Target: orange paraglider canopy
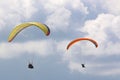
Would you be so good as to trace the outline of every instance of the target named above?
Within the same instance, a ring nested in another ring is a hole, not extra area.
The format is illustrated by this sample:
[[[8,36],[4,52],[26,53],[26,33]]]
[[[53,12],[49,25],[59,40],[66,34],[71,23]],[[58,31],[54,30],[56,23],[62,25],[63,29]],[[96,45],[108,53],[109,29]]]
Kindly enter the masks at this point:
[[[94,40],[90,38],[78,38],[70,42],[67,46],[67,50],[74,44],[79,41],[86,40],[90,41],[91,42],[95,45],[96,49],[98,47],[98,43]]]

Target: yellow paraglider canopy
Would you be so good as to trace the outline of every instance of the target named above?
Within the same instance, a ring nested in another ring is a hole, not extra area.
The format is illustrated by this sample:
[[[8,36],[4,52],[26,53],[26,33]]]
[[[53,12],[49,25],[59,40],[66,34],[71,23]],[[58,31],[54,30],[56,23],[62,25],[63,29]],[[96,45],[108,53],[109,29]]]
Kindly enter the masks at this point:
[[[11,42],[16,36],[19,32],[26,28],[31,26],[35,26],[42,30],[45,34],[47,37],[50,33],[50,29],[47,27],[48,26],[39,22],[25,22],[27,23],[23,23],[19,25],[18,25],[13,29],[8,38],[8,42]]]

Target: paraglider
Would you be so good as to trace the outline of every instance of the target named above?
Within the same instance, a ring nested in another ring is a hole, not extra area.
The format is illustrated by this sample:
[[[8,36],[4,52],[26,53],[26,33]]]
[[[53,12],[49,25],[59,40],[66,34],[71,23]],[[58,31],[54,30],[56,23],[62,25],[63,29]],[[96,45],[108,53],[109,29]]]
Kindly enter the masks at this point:
[[[23,23],[15,27],[11,32],[8,38],[8,42],[11,42],[16,36],[16,35],[24,29],[31,26],[35,26],[42,30],[45,34],[47,37],[50,33],[50,30],[47,25],[37,22],[25,22],[27,23]]]
[[[96,49],[98,47],[98,43],[94,40],[89,38],[78,38],[72,41],[68,44],[66,49],[68,50],[68,49],[76,43],[80,41],[86,40],[91,42],[95,45]],[[82,67],[85,68],[85,64],[81,64]]]
[[[23,23],[16,26],[11,32],[8,38],[8,42],[10,42],[16,37],[18,33],[22,31],[24,29],[28,27],[33,26],[37,27],[44,32],[44,33],[47,37],[50,33],[50,30],[48,26],[39,22],[25,22],[27,23]],[[33,69],[34,68],[33,64],[29,62],[28,67],[29,69]]]
[[[86,40],[91,42],[95,45],[96,49],[98,47],[98,43],[94,40],[89,38],[78,38],[70,42],[67,46],[67,50],[74,44],[77,42],[84,40]]]

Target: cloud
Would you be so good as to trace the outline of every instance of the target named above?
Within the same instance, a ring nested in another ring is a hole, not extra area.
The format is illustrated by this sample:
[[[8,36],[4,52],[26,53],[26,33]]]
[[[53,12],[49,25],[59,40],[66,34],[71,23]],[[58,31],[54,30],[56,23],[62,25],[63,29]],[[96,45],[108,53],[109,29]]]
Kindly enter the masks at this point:
[[[5,0],[1,0],[0,3],[0,15],[1,19],[0,17],[0,23],[1,25],[0,30],[7,27],[7,28],[11,26],[10,25],[18,23],[25,19],[28,19],[29,18],[37,11],[35,7],[34,6],[34,1],[30,0],[20,0],[22,1],[17,0],[13,0],[9,1]]]
[[[119,6],[120,2],[119,0],[108,0],[110,1],[104,0],[98,0],[100,1],[92,0],[86,0],[88,1],[81,0],[85,2],[83,3],[86,3],[87,6],[90,6],[88,8],[92,10],[90,11],[95,11],[92,13],[96,12],[100,12],[98,14],[102,12],[111,14],[115,15],[119,15],[120,13],[120,4]],[[113,8],[113,6],[114,6],[114,7]]]
[[[120,69],[119,68],[120,64],[118,63],[90,63],[86,64],[86,68],[83,69],[81,65],[81,64],[74,62],[71,61],[69,64],[69,68],[71,71],[72,72],[77,71],[84,74],[90,74],[96,76],[103,76],[116,75],[114,76],[119,75],[120,75]]]
[[[64,57],[63,59],[67,61],[68,61],[69,65],[68,66],[71,71],[77,71],[85,74],[98,75],[104,76],[113,75],[120,75],[119,63],[115,61],[109,63],[109,61],[102,61],[102,58],[105,57],[109,60],[113,60],[115,59],[110,59],[109,56],[113,56],[114,57],[115,55],[119,56],[120,50],[119,52],[120,44],[120,38],[119,36],[120,32],[119,28],[120,24],[120,16],[116,16],[111,14],[107,14],[101,13],[103,14],[99,14],[96,19],[88,20],[85,23],[82,28],[79,28],[79,31],[83,32],[84,34],[83,38],[84,37],[89,37],[97,41],[99,45],[98,44],[98,48],[95,48],[94,45],[89,42],[80,42],[80,43],[75,45],[71,47],[69,51],[68,50],[69,55],[67,54],[62,57]],[[87,69],[83,70],[81,66],[81,63],[85,63],[85,61],[87,62],[86,65],[88,66]],[[101,57],[100,62],[99,61],[100,56]]]
[[[73,0],[75,1],[70,0],[70,2],[72,6],[73,9],[76,10],[80,11],[85,14],[89,14],[88,7],[84,5],[84,3],[80,0]]]
[[[39,41],[34,41],[36,42],[30,41],[22,43],[2,43],[0,46],[1,50],[0,51],[0,58],[6,58],[4,59],[11,58],[24,54],[28,53],[26,54],[37,54],[43,57],[50,55],[55,53],[56,47],[54,45],[56,44],[55,41],[49,40],[43,40]]]
[[[47,19],[46,24],[50,25],[50,29],[51,28],[54,30],[59,30],[66,31],[67,27],[68,28],[70,20],[71,12],[68,10],[64,8],[59,8],[61,9],[56,10],[54,13],[47,17]],[[64,15],[63,16],[63,14],[64,14]]]
[[[107,1],[103,0],[101,2],[103,5],[104,10],[105,9],[110,13],[115,15],[119,15],[120,13],[120,4],[119,6],[120,2],[119,0],[111,0]],[[113,8],[113,6],[114,6],[114,7]]]
[[[69,62],[69,66],[68,64],[69,69],[73,72],[76,71],[84,73],[84,69],[80,66],[82,65],[74,62]]]
[[[44,4],[44,9],[49,13],[51,13],[57,10],[62,7],[65,7],[65,5],[67,1],[68,0],[58,0],[54,1],[50,0],[46,0]]]
[[[47,13],[48,13],[46,23],[47,24],[50,26],[51,26],[51,28],[55,31],[57,30],[66,31],[66,29],[70,27],[67,26],[70,26],[70,21],[74,21],[71,19],[72,14],[73,14],[72,12],[73,10],[76,11],[86,14],[87,14],[89,13],[86,6],[85,6],[83,2],[79,0],[75,0],[74,2],[71,0],[55,0],[57,1],[47,0],[49,1],[45,1],[45,2],[44,6],[43,6]]]
[[[44,3],[44,7],[46,11],[50,13],[55,11],[56,10],[57,10],[62,7],[66,8],[67,9],[68,9],[67,6],[71,7],[73,10],[78,10],[82,12],[83,13],[88,14],[89,13],[86,6],[84,4],[81,0],[74,0],[74,2],[71,0],[55,0],[57,1],[50,0],[46,0]]]
[[[20,0],[22,1],[14,0],[10,1],[2,0],[0,4],[0,15],[1,13],[0,18],[1,16],[0,20],[0,24],[1,24],[0,30],[5,30],[6,32],[6,34],[1,34],[5,36],[6,36],[10,32],[12,28],[13,28],[20,23],[30,21],[36,21],[36,20],[47,24],[51,29],[51,31],[55,31],[59,30],[62,31],[66,31],[71,25],[72,27],[71,23],[74,22],[71,16],[75,13],[72,13],[74,9],[74,11],[79,11],[79,13],[82,13],[86,15],[87,11],[88,13],[87,6],[85,6],[83,2],[79,0],[75,0],[73,4],[73,1],[71,0],[55,0],[57,1],[49,0],[33,0],[35,1],[29,0]],[[44,15],[41,15],[42,14]]]
[[[99,59],[97,58],[100,58],[104,56],[105,58],[109,58],[109,56],[119,55],[120,51],[119,52],[120,44],[120,35],[119,37],[120,31],[119,27],[120,25],[120,12],[119,1],[117,0],[104,1],[104,0],[97,1],[93,0],[88,0],[87,2],[91,4],[93,4],[91,9],[94,11],[92,13],[95,11],[99,13],[95,14],[99,16],[93,18],[94,14],[92,14],[91,13],[88,8],[89,8],[87,3],[86,5],[83,0],[54,0],[20,0],[22,1],[15,0],[9,1],[4,0],[0,1],[0,22],[1,26],[0,29],[2,33],[2,29],[11,28],[10,26],[14,24],[14,25],[17,24],[26,20],[32,20],[33,14],[37,14],[35,16],[43,17],[43,15],[38,15],[40,14],[36,12],[38,11],[44,13],[45,20],[42,20],[49,26],[52,32],[52,28],[56,33],[57,37],[53,36],[51,36],[57,38],[59,37],[57,32],[58,30],[62,31],[66,31],[66,29],[73,29],[71,33],[75,34],[76,33],[74,29],[80,30],[78,31],[83,34],[78,34],[74,36],[79,36],[88,37],[95,39],[99,44],[99,48],[95,48],[90,42],[85,42],[78,44],[74,45],[69,51],[66,51],[66,47],[69,41],[71,40],[68,41],[66,36],[65,35],[65,39],[63,35],[63,39],[59,39],[63,41],[59,41],[49,40],[31,41],[19,43],[4,43],[6,42],[1,43],[0,48],[0,58],[4,58],[6,59],[15,57],[26,53],[31,54],[36,54],[45,57],[49,55],[55,54],[57,53],[63,56],[63,60],[68,62],[68,68],[72,71],[77,71],[84,74],[88,74],[95,75],[93,74],[105,76],[106,75],[113,75],[120,74],[120,72],[119,68],[120,64],[118,62],[114,61],[110,63],[102,61],[99,64]],[[86,63],[87,68],[83,69],[81,66],[82,60],[84,62],[83,58],[89,63]],[[85,14],[84,19],[81,15]],[[70,37],[71,37],[75,35],[70,35]],[[92,19],[91,19],[88,17],[92,17]],[[84,22],[79,22],[81,21],[86,21]],[[91,20],[87,20],[88,18]],[[82,56],[84,57],[82,58],[80,58]],[[85,16],[88,15],[89,13],[89,16]],[[83,19],[85,20],[80,20]],[[82,24],[82,29],[81,27]],[[34,35],[37,36],[39,35]],[[113,59],[108,59],[111,60]]]
[[[98,52],[101,54],[108,53],[109,55],[112,54],[118,54],[119,52],[119,50],[117,50],[120,44],[119,45],[119,40],[120,38],[118,34],[120,33],[119,27],[120,25],[119,21],[120,23],[120,16],[115,16],[111,14],[101,14],[94,20],[90,20],[86,21],[84,27],[80,30],[85,33],[86,33],[85,37],[90,37],[96,40],[97,42],[98,40],[99,46],[101,48],[98,48]],[[97,53],[96,55],[98,55]]]

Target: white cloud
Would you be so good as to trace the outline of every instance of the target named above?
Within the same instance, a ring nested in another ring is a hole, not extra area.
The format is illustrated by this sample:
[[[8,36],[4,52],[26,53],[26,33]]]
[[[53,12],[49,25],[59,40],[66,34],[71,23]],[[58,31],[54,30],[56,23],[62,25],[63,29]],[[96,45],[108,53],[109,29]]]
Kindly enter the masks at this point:
[[[72,72],[76,71],[80,72],[85,73],[85,68],[84,70],[81,66],[81,64],[70,61],[68,66],[69,68]]]
[[[68,28],[70,20],[71,12],[68,10],[64,8],[60,8],[60,9],[55,11],[54,13],[47,17],[46,25],[47,23],[50,27],[51,28],[54,30],[59,30],[66,31],[67,27]]]
[[[56,32],[56,28],[58,30],[65,31],[68,27],[70,24],[71,17],[72,13],[72,10],[77,11],[82,13],[87,14],[89,13],[86,6],[85,7],[84,3],[79,0],[73,0],[75,1],[69,0],[57,0],[55,1],[51,0],[47,0],[43,6],[46,11],[48,14],[46,22],[50,27],[51,25],[51,29],[52,27]]]
[[[27,54],[25,53],[30,54],[39,54],[39,55],[44,57],[55,53],[56,47],[57,46],[53,46],[57,43],[55,41],[49,40],[40,40],[42,41],[38,41],[32,42],[34,41],[29,42],[19,43],[2,43],[0,46],[1,50],[0,48],[0,58],[7,58],[5,59],[10,58],[24,54]]]
[[[86,1],[82,0],[86,3],[88,3],[86,4],[91,6],[88,8],[92,8],[93,11],[99,11],[97,12],[101,11],[99,12],[103,11],[106,12],[110,14],[116,15],[120,15],[120,7],[119,3],[120,5],[120,0],[108,0],[110,1],[106,0],[98,0],[100,1],[92,0],[88,0]]]
[[[50,40],[44,40],[32,42],[33,41],[22,43],[1,43],[0,48],[0,58],[10,58],[15,57],[21,55],[25,53],[31,54],[34,53],[44,57],[52,54],[59,53],[63,55],[63,59],[69,62],[69,66],[68,64],[69,69],[73,71],[77,71],[86,74],[93,74],[98,73],[95,75],[113,75],[120,74],[119,63],[94,63],[91,59],[89,62],[91,63],[87,63],[87,68],[83,69],[79,61],[82,60],[79,56],[85,56],[83,57],[91,56],[95,57],[94,59],[96,62],[98,57],[99,57],[111,55],[119,55],[120,51],[119,52],[120,44],[120,35],[119,37],[120,31],[119,27],[120,25],[120,18],[119,13],[120,15],[120,9],[119,5],[120,1],[116,0],[109,0],[111,1],[104,0],[98,1],[92,0],[88,1],[95,5],[93,5],[94,9],[98,10],[98,6],[101,10],[102,7],[108,14],[99,14],[96,19],[92,20],[87,20],[84,25],[82,29],[80,29],[82,32],[86,34],[84,37],[89,37],[94,39],[98,42],[99,46],[97,49],[92,44],[88,42],[82,43],[73,47],[68,51],[66,51],[66,46],[69,41],[60,41],[58,42]],[[47,25],[49,25],[51,29],[54,29],[55,31],[62,30],[60,31],[65,31],[69,28],[70,24],[70,19],[74,24],[74,20],[71,20],[71,15],[75,14],[74,13],[73,11],[75,11],[75,13],[84,13],[85,15],[89,13],[88,8],[82,1],[82,0],[37,0],[20,0],[22,1],[14,0],[9,1],[5,0],[1,0],[0,3],[0,25],[1,23],[0,31],[4,28],[9,27],[11,27],[7,25],[17,24],[22,20],[31,18],[34,13],[42,8],[45,14],[46,21]],[[94,16],[91,13],[89,17],[90,17]],[[99,5],[99,1],[101,4],[103,5]],[[79,53],[85,53],[83,54],[78,55],[80,54]],[[107,68],[111,66],[113,67],[109,68]],[[80,45],[84,45],[85,46],[80,46]],[[74,29],[75,25],[73,28]],[[69,53],[71,54],[66,54]]]
[[[88,14],[89,13],[86,6],[84,4],[81,0],[73,0],[75,1],[69,0],[57,0],[55,1],[51,0],[47,0],[43,3],[45,3],[44,6],[45,10],[49,12],[54,12],[54,11],[59,9],[59,8],[63,7],[67,9],[66,6],[68,6],[72,8],[74,10],[78,10],[83,13]]]
[[[78,10],[86,14],[88,14],[89,13],[88,8],[88,6],[87,8],[81,0],[73,0],[75,1],[71,0],[70,1],[70,2],[72,6],[72,7],[74,10]]]
[[[46,0],[44,4],[44,9],[49,13],[53,12],[57,10],[59,10],[59,8],[64,7],[65,7],[65,5],[67,1],[68,0],[54,0],[56,1],[50,0]]]
[[[60,52],[65,52],[66,50],[67,45],[68,41],[67,40],[65,41],[61,41],[57,43],[57,48],[59,52],[62,51]]]
[[[31,0],[20,0],[22,1],[17,0],[13,0],[9,1],[5,0],[2,0],[0,3],[0,15],[1,13],[0,18],[1,16],[0,20],[0,24],[1,24],[0,30],[4,28],[4,30],[7,26],[7,29],[12,27],[10,26],[13,25],[19,24],[22,20],[22,22],[24,21],[28,21],[32,16],[32,15],[38,11],[41,11],[41,7],[42,8],[47,18],[48,19],[44,22],[48,23],[48,25],[53,26],[50,28],[58,29],[63,30],[67,29],[70,23],[71,16],[72,14],[72,10],[78,11],[77,10],[82,13],[87,14],[88,12],[87,8],[82,1],[78,0],[75,0],[74,2],[71,0],[55,0],[57,1],[49,0],[33,0],[35,1]],[[40,4],[40,8],[36,6],[39,6]],[[37,16],[42,16],[38,14]],[[13,27],[15,26],[11,26]]]
[[[91,63],[85,64],[86,68],[82,68],[81,64],[80,63],[72,62],[72,60],[69,64],[69,68],[73,73],[75,71],[85,74],[95,75],[93,76],[97,75],[102,76],[108,76],[113,75],[111,76],[116,75],[114,76],[119,75],[120,75],[120,69],[119,68],[120,64],[118,63]]]
[[[34,6],[34,1],[30,0],[19,0],[21,1],[17,0],[13,0],[9,1],[5,0],[1,0],[0,3],[0,22],[1,26],[0,29],[2,29],[6,27],[11,27],[7,25],[15,24],[21,22],[21,20],[23,20],[29,18],[37,11],[35,7]]]
[[[64,55],[64,60],[68,61],[69,63],[68,67],[73,71],[77,71],[85,74],[98,75],[104,76],[111,75],[120,75],[120,70],[118,66],[120,66],[120,64],[118,62],[114,61],[110,63],[106,62],[98,63],[93,62],[98,60],[97,59],[104,56],[104,57],[108,58],[108,56],[112,56],[117,55],[119,56],[120,50],[119,51],[120,45],[120,38],[119,36],[120,32],[119,28],[120,24],[120,16],[116,16],[111,14],[99,14],[96,19],[92,20],[90,20],[86,21],[83,27],[79,30],[86,34],[85,35],[84,37],[89,37],[97,41],[99,45],[98,44],[98,48],[95,48],[93,44],[92,46],[92,43],[85,41],[87,42],[81,42],[78,44],[76,44],[70,48],[69,52],[68,50],[69,56],[68,54]],[[86,64],[88,67],[83,70],[82,71],[81,64],[81,63],[85,63],[84,62],[83,58],[87,58],[87,62]],[[84,46],[81,46],[82,45]],[[91,57],[93,58],[90,58]]]
[[[119,40],[120,38],[118,34],[120,33],[119,27],[120,25],[119,21],[120,23],[120,16],[116,16],[109,14],[101,14],[94,20],[92,20],[86,21],[84,26],[81,30],[81,31],[86,33],[86,36],[84,37],[90,37],[96,40],[98,43],[99,44],[98,51],[100,54],[108,53],[109,54],[119,54],[119,52],[118,48],[120,47]],[[97,53],[96,55],[98,55]]]
[[[112,0],[106,1],[108,0],[102,0],[102,2],[101,2],[103,6],[103,8],[107,10],[109,13],[117,15],[120,15],[120,0]]]

